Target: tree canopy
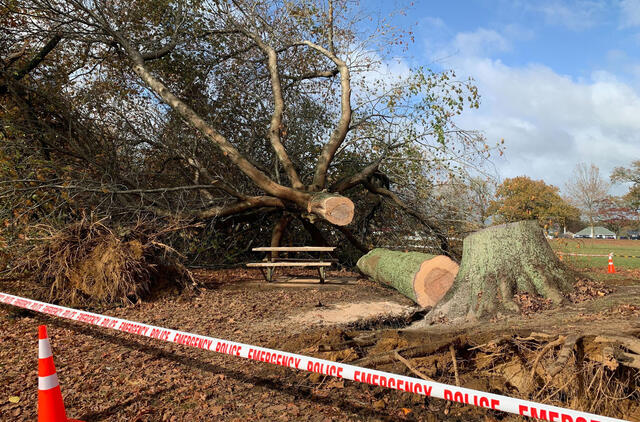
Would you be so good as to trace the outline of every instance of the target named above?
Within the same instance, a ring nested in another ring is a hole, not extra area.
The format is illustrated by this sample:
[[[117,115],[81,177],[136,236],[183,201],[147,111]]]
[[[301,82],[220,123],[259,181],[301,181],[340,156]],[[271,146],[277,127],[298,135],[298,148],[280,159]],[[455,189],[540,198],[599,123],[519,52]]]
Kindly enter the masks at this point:
[[[628,183],[630,184],[628,192],[624,197],[630,207],[640,212],[640,160],[636,160],[631,163],[630,167],[619,167],[615,168],[611,176],[611,180],[615,183]]]
[[[544,224],[550,221],[563,224],[570,219],[579,219],[580,213],[578,209],[568,204],[559,194],[559,189],[552,185],[547,185],[543,180],[533,180],[525,176],[505,179],[496,189],[496,199],[490,204],[490,213],[495,214],[499,223],[536,219]]]
[[[435,72],[418,67],[402,75],[379,75],[389,57],[380,45],[406,43],[410,35],[396,30],[384,20],[377,28],[361,24],[366,15],[348,1],[190,1],[148,0],[131,3],[110,3],[79,0],[23,0],[0,5],[0,104],[0,171],[4,180],[0,194],[2,218],[15,235],[27,222],[65,222],[87,211],[130,220],[143,214],[215,222],[232,219],[223,229],[243,230],[245,222],[273,223],[288,215],[316,236],[319,223],[340,226],[349,222],[317,204],[317,196],[344,198],[343,205],[355,204],[354,222],[338,231],[361,249],[374,225],[417,223],[437,239],[438,246],[447,249],[445,236],[449,222],[439,222],[440,211],[421,205],[434,186],[453,175],[464,178],[470,165],[481,165],[496,147],[487,145],[480,133],[458,129],[454,117],[480,103],[473,81],[457,79],[453,71]]]

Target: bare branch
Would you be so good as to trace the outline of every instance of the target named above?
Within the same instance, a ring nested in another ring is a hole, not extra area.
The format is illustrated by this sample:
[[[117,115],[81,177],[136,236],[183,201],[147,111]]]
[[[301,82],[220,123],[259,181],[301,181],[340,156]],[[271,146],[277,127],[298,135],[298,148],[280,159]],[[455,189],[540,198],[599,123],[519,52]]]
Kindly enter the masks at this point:
[[[282,143],[281,132],[284,129],[282,119],[284,112],[284,101],[282,93],[282,87],[278,68],[277,53],[274,48],[265,43],[257,34],[251,32],[245,28],[241,28],[242,32],[249,38],[253,40],[264,52],[268,58],[268,62],[267,66],[269,71],[274,101],[274,109],[271,120],[269,131],[269,139],[278,159],[282,164],[292,184],[293,188],[300,189],[304,187]]]
[[[390,199],[394,203],[408,214],[417,219],[422,224],[435,234],[439,241],[441,250],[445,255],[450,256],[448,240],[438,227],[422,214],[409,206],[403,201],[400,198],[397,194],[388,189],[376,186],[369,182],[366,181],[362,184],[371,192],[383,196]]]
[[[325,48],[307,40],[300,43],[317,51],[333,61],[339,70],[341,82],[341,115],[338,123],[329,140],[324,146],[318,160],[312,184],[310,188],[312,191],[324,189],[326,183],[326,178],[328,169],[334,157],[337,150],[344,140],[349,130],[352,112],[351,107],[351,97],[350,72],[345,62],[337,57],[335,54]]]
[[[178,42],[177,39],[173,39],[173,40],[163,47],[157,50],[149,52],[141,53],[141,55],[144,61],[148,61],[162,58],[174,50]]]
[[[333,0],[329,0],[329,4],[328,17],[329,18],[328,25],[328,39],[329,51],[335,55],[334,36],[334,4]]]
[[[381,157],[375,161],[367,166],[359,172],[351,176],[338,181],[329,187],[329,191],[336,192],[342,192],[346,190],[361,184],[374,174],[378,169],[384,157]]]
[[[283,202],[278,198],[266,196],[257,196],[255,197],[248,197],[247,199],[228,205],[209,208],[210,209],[195,212],[194,215],[199,218],[205,218],[220,217],[238,213],[244,211],[255,208],[265,207],[280,208],[284,208],[285,206]]]

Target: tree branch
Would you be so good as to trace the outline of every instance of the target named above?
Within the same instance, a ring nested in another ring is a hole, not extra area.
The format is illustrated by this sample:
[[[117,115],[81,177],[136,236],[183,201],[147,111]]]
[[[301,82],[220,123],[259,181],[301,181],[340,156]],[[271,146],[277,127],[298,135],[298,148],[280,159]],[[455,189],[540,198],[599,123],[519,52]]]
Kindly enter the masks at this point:
[[[254,208],[266,207],[279,208],[284,208],[285,204],[278,198],[266,196],[257,196],[255,197],[249,197],[242,201],[223,206],[212,207],[205,210],[195,212],[194,215],[199,218],[208,218],[228,216],[234,214]]]
[[[396,205],[415,218],[422,224],[434,233],[440,243],[440,248],[444,254],[450,257],[449,244],[447,237],[442,233],[440,229],[423,215],[421,213],[410,207],[401,200],[398,195],[388,189],[376,186],[366,180],[363,184],[370,192],[383,196],[392,200]]]
[[[44,59],[57,45],[61,41],[62,37],[60,34],[55,34],[43,47],[37,54],[33,56],[29,62],[23,67],[15,72],[13,76],[16,81],[20,80],[30,72],[36,68]]]
[[[247,160],[226,138],[208,124],[191,108],[176,96],[159,80],[154,77],[145,66],[143,58],[121,34],[108,27],[112,35],[122,46],[133,63],[133,70],[146,84],[189,123],[197,129],[205,136],[216,144],[223,154],[259,187],[269,194],[281,198],[291,201],[301,206],[305,206],[310,198],[309,194],[277,184]]]
[[[253,40],[258,46],[267,56],[268,60],[267,67],[269,71],[274,101],[274,109],[271,120],[269,131],[269,139],[278,159],[283,166],[291,183],[293,188],[303,190],[304,186],[299,177],[292,162],[289,157],[282,143],[281,134],[283,127],[282,119],[284,112],[284,101],[282,93],[282,86],[278,69],[277,54],[274,48],[267,44],[257,35],[241,27],[241,31],[249,38]]]
[[[329,189],[329,191],[334,192],[342,192],[363,183],[365,181],[378,170],[379,166],[383,159],[382,156],[375,161],[367,166],[359,172],[349,177],[340,180],[334,183]]]
[[[329,140],[324,146],[318,160],[312,184],[310,190],[315,191],[323,189],[326,184],[326,178],[329,167],[337,150],[344,140],[348,132],[352,113],[350,95],[351,97],[350,76],[350,72],[345,62],[337,57],[334,53],[310,41],[307,40],[300,43],[317,51],[333,61],[339,70],[341,82],[341,116],[335,129],[332,133]]]
[[[168,44],[154,51],[141,53],[141,55],[144,61],[149,61],[162,58],[174,50],[178,42],[177,39],[173,39]]]

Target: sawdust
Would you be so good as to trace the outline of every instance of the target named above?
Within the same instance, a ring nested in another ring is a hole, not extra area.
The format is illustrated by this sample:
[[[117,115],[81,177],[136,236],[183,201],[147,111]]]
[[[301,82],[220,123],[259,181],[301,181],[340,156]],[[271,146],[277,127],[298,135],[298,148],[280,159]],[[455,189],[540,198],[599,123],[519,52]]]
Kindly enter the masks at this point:
[[[389,318],[409,316],[416,311],[417,307],[403,305],[395,302],[387,301],[375,301],[373,302],[367,302],[336,304],[319,307],[311,311],[301,314],[291,316],[290,319],[295,322],[307,325],[327,325],[350,324],[360,321],[385,317]]]

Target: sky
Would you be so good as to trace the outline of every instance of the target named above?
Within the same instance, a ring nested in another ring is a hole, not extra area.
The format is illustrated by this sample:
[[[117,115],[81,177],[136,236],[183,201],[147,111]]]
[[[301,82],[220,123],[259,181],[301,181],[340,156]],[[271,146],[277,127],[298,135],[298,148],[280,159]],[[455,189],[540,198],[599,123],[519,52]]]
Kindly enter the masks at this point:
[[[631,161],[640,159],[640,0],[549,0],[527,1],[515,0],[417,1],[413,4],[397,0],[363,0],[365,6],[383,15],[405,8],[407,14],[394,17],[393,21],[414,32],[415,42],[400,59],[409,66],[425,66],[435,70],[454,69],[458,76],[474,78],[482,99],[480,109],[467,111],[458,121],[459,127],[483,131],[490,144],[504,139],[507,148],[504,157],[493,160],[501,178],[525,175],[563,188],[578,162],[594,163],[607,180],[614,167],[630,165]],[[612,194],[623,194],[627,187],[612,186]]]

